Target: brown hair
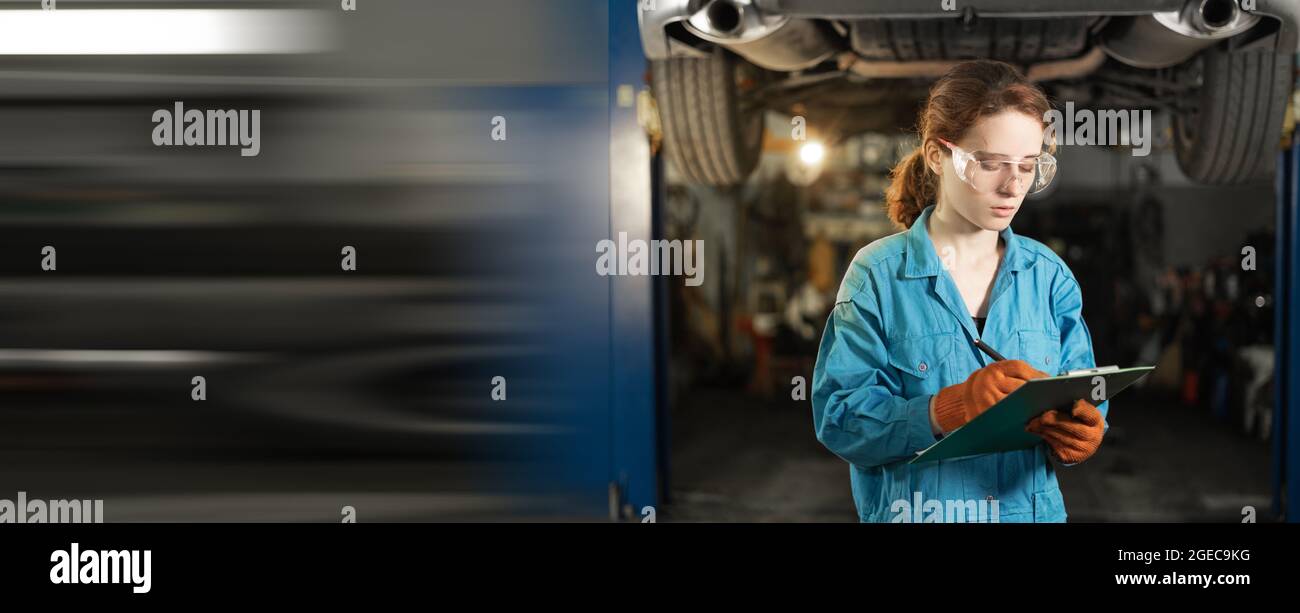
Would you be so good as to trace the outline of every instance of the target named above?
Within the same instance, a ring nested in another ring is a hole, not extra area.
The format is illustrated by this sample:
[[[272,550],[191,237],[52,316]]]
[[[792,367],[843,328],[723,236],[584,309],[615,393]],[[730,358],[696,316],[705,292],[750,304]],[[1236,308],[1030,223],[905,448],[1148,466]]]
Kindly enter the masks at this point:
[[[936,199],[939,179],[924,162],[925,145],[932,140],[941,138],[955,143],[963,137],[966,130],[980,119],[1009,109],[1018,110],[1041,120],[1051,107],[1044,93],[1012,65],[999,61],[977,60],[959,63],[935,82],[918,117],[917,130],[920,137],[920,146],[900,160],[891,173],[891,183],[885,193],[888,216],[903,229],[910,228],[924,208]]]

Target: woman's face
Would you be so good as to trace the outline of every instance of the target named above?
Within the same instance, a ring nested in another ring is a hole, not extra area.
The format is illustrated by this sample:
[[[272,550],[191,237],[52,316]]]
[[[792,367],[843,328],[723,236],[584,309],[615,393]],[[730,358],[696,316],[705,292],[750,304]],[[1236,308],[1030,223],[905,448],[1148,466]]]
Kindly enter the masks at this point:
[[[995,187],[986,193],[981,193],[960,178],[954,167],[951,152],[943,144],[931,141],[927,146],[927,164],[940,175],[940,194],[944,202],[972,224],[987,230],[1000,231],[1008,227],[1023,201],[1029,187],[1029,181],[1017,181],[1014,177],[1016,164],[998,164],[990,162],[988,167],[1002,169]],[[1012,160],[1039,155],[1042,151],[1044,127],[1041,120],[1019,111],[1008,110],[983,118],[971,127],[955,145],[977,157],[970,163],[978,164],[980,160]]]

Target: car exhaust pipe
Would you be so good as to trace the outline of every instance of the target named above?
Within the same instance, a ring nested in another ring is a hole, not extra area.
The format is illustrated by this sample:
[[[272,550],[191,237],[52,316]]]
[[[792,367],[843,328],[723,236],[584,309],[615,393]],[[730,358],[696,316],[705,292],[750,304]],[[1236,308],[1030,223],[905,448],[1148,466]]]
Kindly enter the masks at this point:
[[[851,52],[845,52],[839,55],[839,68],[867,78],[878,79],[922,77],[929,78],[938,78],[962,62],[961,60],[909,61],[889,61],[865,60]],[[1071,79],[1083,77],[1097,70],[1105,62],[1106,54],[1100,49],[1094,48],[1081,56],[1069,59],[1040,62],[1028,66],[1025,75],[1030,82]]]
[[[699,0],[692,5],[694,9],[684,23],[689,31],[700,38],[727,48],[757,65],[770,70],[789,72],[811,68],[831,58],[838,50],[835,37],[828,31],[829,25],[810,19],[796,19],[763,8],[768,0]]]
[[[1164,68],[1180,64],[1216,42],[1244,32],[1258,23],[1260,17],[1240,9],[1236,0],[1188,0],[1181,10],[1113,20],[1104,29],[1100,37],[1101,45],[1108,55],[1122,62],[1140,68]]]
[[[753,17],[758,15],[757,11],[751,11],[747,16],[746,12],[747,6],[733,0],[711,0],[691,18],[691,22],[703,31],[720,38],[741,36],[744,32],[742,25],[746,17]]]
[[[1202,0],[1186,21],[1199,31],[1214,34],[1229,28],[1243,13],[1234,0]],[[1194,3],[1189,3],[1189,7]]]

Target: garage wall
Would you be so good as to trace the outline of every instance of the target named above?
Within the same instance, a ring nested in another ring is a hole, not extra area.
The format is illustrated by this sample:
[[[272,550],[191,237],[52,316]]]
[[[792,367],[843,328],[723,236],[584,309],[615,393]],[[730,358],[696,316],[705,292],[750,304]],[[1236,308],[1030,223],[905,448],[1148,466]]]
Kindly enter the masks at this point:
[[[1162,204],[1166,235],[1177,239],[1164,241],[1164,259],[1167,264],[1177,266],[1203,263],[1208,256],[1239,252],[1248,234],[1275,225],[1275,204],[1272,184],[1218,187],[1193,184],[1182,173],[1164,135],[1167,121],[1157,116],[1155,129],[1156,143],[1149,156],[1137,157],[1117,148],[1075,146],[1061,148],[1057,156],[1060,162],[1059,187],[1040,204],[1050,208],[1053,200],[1070,193],[1090,192],[1105,197],[1109,194],[1118,205],[1131,203],[1142,182],[1139,177],[1156,177],[1148,189]]]

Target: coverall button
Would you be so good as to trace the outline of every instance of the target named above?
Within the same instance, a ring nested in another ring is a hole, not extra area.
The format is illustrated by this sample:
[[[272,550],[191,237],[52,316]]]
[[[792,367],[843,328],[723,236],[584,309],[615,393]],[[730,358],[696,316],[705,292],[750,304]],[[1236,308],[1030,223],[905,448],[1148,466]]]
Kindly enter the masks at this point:
[[[927,363],[923,361],[919,363],[918,368],[919,371],[923,372],[927,371],[928,367]]]

